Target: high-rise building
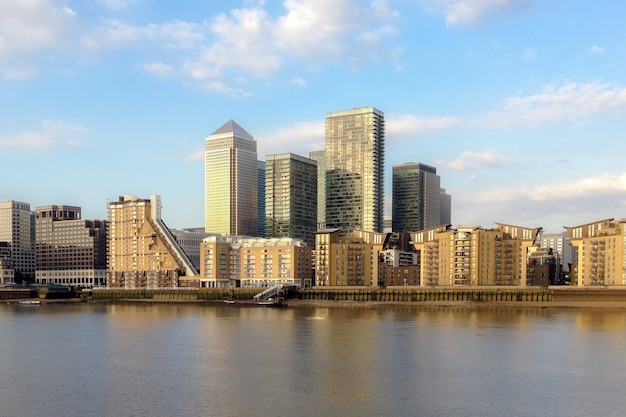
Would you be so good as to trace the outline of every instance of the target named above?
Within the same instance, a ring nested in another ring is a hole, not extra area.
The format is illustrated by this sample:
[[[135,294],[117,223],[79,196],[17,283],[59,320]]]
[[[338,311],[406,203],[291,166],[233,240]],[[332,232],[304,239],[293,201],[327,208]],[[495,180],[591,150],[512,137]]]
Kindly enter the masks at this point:
[[[232,235],[241,235],[256,236],[258,232],[258,175],[257,144],[253,137],[231,119],[208,137],[205,142],[205,232]]]
[[[326,227],[331,228],[338,228],[345,237],[354,229],[382,232],[383,228],[384,202],[384,151],[385,125],[383,112],[371,107],[364,107],[350,110],[327,113],[325,126],[326,182]]]
[[[392,169],[392,228],[394,232],[418,231],[449,223],[450,217],[450,205],[451,199],[440,186],[440,178],[434,167],[420,163],[407,163],[399,165],[394,165]],[[444,224],[441,220],[447,220]]]
[[[325,228],[326,218],[326,159],[324,150],[319,150],[309,152],[309,158],[317,162],[317,218],[318,228]]]
[[[267,238],[277,238],[288,237],[302,240],[313,249],[315,242],[314,236],[317,229],[317,165],[314,160],[290,153],[267,155],[265,166],[266,182],[265,186],[266,234]]]
[[[35,282],[41,284],[67,285],[86,288],[106,285],[107,271],[107,232],[108,224],[106,220],[85,220],[81,218],[81,207],[61,205],[36,206],[35,213],[36,244],[35,249]]]
[[[539,239],[540,246],[543,248],[553,248],[558,254],[558,258],[562,263],[561,267],[564,272],[569,272],[569,265],[573,263],[576,257],[576,253],[571,241],[566,232],[560,233],[542,233]]]
[[[8,201],[0,202],[0,242],[7,242],[9,246],[10,257],[13,262],[16,283],[21,284],[23,280],[30,281],[34,281],[35,275],[35,237],[34,214],[30,209],[30,204],[17,201],[10,200]]]
[[[257,161],[258,171],[258,197],[257,201],[258,205],[258,232],[257,236],[262,237],[266,237],[265,226],[265,220],[266,222],[265,213],[265,161]]]
[[[169,229],[172,234],[181,248],[187,256],[196,270],[199,271],[200,267],[200,247],[203,239],[211,234],[204,232],[204,228],[186,228],[184,229]]]
[[[127,195],[108,205],[109,227],[109,245],[110,253],[107,283],[109,287],[130,289],[143,288],[175,288],[181,286],[197,286],[199,282],[197,278],[198,274],[191,262],[161,218],[161,197],[154,194],[149,200]]]

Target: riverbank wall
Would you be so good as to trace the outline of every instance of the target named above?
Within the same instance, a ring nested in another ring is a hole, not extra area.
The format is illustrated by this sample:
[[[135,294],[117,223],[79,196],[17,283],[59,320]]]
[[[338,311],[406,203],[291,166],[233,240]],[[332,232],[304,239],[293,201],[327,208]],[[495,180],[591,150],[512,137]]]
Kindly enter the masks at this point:
[[[361,287],[317,287],[310,289],[300,289],[293,294],[293,298],[299,301],[313,303],[319,301],[331,304],[337,302],[413,303],[417,304],[458,303],[532,304],[545,305],[605,303],[626,305],[626,288],[608,288],[538,287],[521,288],[515,287],[437,287],[433,288],[415,287],[393,287],[383,288]],[[226,298],[241,300],[250,300],[264,288],[246,288],[224,289],[216,288],[214,289],[170,289],[140,290],[100,289],[82,292],[81,297],[84,301],[102,301],[139,300],[159,302],[221,302]]]

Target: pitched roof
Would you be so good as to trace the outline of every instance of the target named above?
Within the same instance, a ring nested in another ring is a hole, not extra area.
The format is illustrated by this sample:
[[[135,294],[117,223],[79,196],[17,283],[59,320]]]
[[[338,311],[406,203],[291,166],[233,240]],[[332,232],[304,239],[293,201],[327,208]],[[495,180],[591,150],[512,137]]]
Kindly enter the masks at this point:
[[[212,136],[219,134],[232,133],[236,136],[251,139],[255,139],[251,135],[240,126],[236,122],[231,119],[218,129],[210,135]]]

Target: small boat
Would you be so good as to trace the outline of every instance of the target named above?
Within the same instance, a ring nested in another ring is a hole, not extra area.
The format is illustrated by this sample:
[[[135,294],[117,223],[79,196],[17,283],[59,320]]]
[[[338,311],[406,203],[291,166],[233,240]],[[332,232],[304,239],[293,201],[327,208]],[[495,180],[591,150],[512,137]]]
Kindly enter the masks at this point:
[[[255,306],[278,307],[283,307],[287,305],[282,303],[282,299],[275,299],[271,298],[266,300],[236,300],[231,298],[227,298],[223,300],[225,304],[236,305]]]
[[[18,303],[18,304],[23,305],[40,305],[41,303],[41,301],[39,300],[20,300]]]

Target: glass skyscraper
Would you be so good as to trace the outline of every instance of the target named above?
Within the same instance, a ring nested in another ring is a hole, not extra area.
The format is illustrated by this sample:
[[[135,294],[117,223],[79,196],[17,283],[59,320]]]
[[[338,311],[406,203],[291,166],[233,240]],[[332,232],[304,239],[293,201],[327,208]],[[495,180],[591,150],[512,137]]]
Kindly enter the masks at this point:
[[[314,160],[290,153],[267,155],[265,167],[266,179],[266,205],[266,237],[271,238],[287,237],[301,239],[310,247],[314,247],[317,218],[317,165]]]
[[[205,142],[205,232],[232,235],[258,236],[258,177],[257,144],[253,137],[231,119],[208,137]]]
[[[417,231],[441,225],[450,221],[450,207],[451,199],[440,186],[440,178],[434,167],[420,163],[407,163],[399,165],[394,165],[392,169],[392,231],[397,232]]]
[[[385,128],[384,113],[372,107],[363,107],[350,110],[327,113],[325,126],[326,184],[326,227],[338,228],[344,236],[356,229],[379,232],[383,231],[384,199],[384,148]]]

